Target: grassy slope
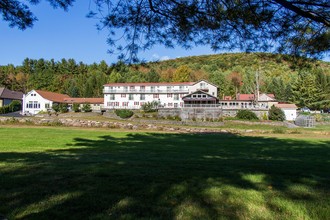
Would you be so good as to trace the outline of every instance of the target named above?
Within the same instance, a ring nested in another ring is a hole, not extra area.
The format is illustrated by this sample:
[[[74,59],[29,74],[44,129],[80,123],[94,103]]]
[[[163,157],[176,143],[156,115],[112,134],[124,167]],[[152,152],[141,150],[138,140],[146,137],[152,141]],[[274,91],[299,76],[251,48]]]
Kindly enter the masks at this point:
[[[330,214],[330,182],[329,173],[330,139],[323,139],[290,138],[285,135],[281,138],[251,137],[231,135],[207,134],[130,133],[62,128],[20,128],[0,127],[0,213],[12,219],[126,219],[144,218],[149,219],[314,219],[326,219]]]

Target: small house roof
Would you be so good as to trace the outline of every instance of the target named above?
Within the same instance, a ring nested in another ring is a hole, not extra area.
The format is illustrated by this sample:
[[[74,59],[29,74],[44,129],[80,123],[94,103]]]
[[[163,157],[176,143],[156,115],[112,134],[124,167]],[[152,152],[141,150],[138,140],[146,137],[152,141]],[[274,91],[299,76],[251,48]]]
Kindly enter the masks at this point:
[[[68,95],[57,93],[47,91],[39,90],[35,90],[35,92],[36,92],[45,99],[55,102],[63,103],[65,98],[71,98]]]
[[[276,107],[283,109],[297,109],[297,106],[294,104],[284,103],[280,103],[282,104],[275,104],[275,108]]]
[[[1,88],[0,89],[0,98],[10,99],[17,100],[22,100],[23,97],[23,93],[21,92],[13,91],[3,87]]]
[[[255,100],[255,94],[237,94],[236,99],[236,100],[245,101],[251,101]],[[263,95],[265,95],[272,99],[275,99],[275,95],[273,94],[269,94],[261,93],[259,96],[259,97]]]
[[[82,104],[86,103],[93,104],[100,104],[104,103],[104,98],[74,98],[68,97],[70,98],[65,98],[64,101],[66,103],[77,103]]]

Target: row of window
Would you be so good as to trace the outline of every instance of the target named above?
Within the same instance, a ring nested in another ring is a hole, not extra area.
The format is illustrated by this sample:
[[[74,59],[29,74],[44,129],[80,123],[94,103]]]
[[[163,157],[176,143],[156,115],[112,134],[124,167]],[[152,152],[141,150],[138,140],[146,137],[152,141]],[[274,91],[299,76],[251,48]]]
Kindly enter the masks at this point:
[[[193,93],[192,98],[207,98],[207,95],[205,94],[194,94]]]
[[[125,86],[123,87],[124,91],[135,91],[136,87],[134,86]],[[155,91],[156,88],[160,88],[160,86],[150,86],[150,90],[153,91]],[[109,89],[111,90],[115,90],[113,89],[119,88],[117,89],[121,88],[120,86],[116,87],[115,87],[110,86]],[[169,92],[173,87],[174,89],[174,86],[166,86],[166,88]],[[139,86],[140,91],[141,90],[145,90],[147,88],[144,86]],[[179,86],[179,89],[182,90],[183,90],[185,86]],[[203,87],[205,86],[201,86],[201,88]],[[187,86],[186,87],[187,89]]]
[[[120,102],[107,102],[107,106],[129,106],[128,105],[129,102],[122,102],[121,105],[120,104]],[[134,102],[134,106],[141,106],[145,104],[145,102]]]
[[[40,108],[40,103],[39,103],[36,101],[30,101],[26,104],[26,108]]]
[[[29,108],[40,109],[40,107],[41,107],[39,102],[37,101],[28,101],[30,102],[26,103],[26,108]],[[49,109],[50,108],[50,104],[48,103],[46,103],[45,106],[46,109]]]
[[[234,105],[238,106],[240,104],[238,103],[234,103],[228,102],[230,103],[225,102],[224,103],[220,103],[221,105],[225,105],[236,106]],[[243,103],[242,101],[241,105],[243,106],[244,105],[252,105],[252,103],[251,102],[247,103]]]
[[[107,106],[111,107],[118,106],[122,106],[126,107],[129,106],[129,102],[107,102]],[[179,104],[177,103],[164,103],[163,106],[166,107],[171,107],[178,108]],[[145,104],[145,102],[133,102],[134,106],[141,106]],[[182,101],[180,104],[181,108],[183,105]]]
[[[172,96],[174,100],[179,100],[179,96],[181,98],[185,95],[181,94],[180,95],[178,94],[167,94],[167,98],[172,98]],[[133,94],[128,94],[128,100],[134,100],[134,98]],[[140,94],[140,100],[145,100],[146,97],[145,94]],[[110,100],[115,100],[115,94],[109,94],[110,98]],[[159,99],[159,94],[153,94],[153,98],[155,99]],[[127,94],[121,94],[121,98],[126,98],[127,96]]]

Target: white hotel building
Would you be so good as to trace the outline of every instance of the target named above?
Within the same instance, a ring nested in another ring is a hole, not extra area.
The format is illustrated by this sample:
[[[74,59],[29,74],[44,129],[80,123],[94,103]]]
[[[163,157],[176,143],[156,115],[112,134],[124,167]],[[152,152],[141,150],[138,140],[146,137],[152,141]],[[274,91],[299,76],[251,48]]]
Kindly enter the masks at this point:
[[[188,96],[192,96],[201,103],[201,99],[204,99],[204,104],[211,103],[207,100],[207,96],[216,99],[217,95],[217,87],[214,85],[204,80],[201,80],[197,82],[165,83],[112,83],[104,85],[104,108],[107,109],[121,108],[134,109],[138,109],[147,102],[158,101],[163,108],[180,108],[184,106],[184,98]],[[189,97],[189,103],[192,103],[192,97]]]

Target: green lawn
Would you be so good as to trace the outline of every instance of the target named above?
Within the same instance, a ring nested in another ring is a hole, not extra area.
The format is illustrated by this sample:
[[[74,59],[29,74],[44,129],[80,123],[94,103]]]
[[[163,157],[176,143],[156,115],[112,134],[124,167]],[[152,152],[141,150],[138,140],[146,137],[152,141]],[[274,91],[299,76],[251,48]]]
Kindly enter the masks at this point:
[[[186,134],[117,132],[105,130],[96,130],[65,128],[11,127],[2,126],[0,130],[0,213],[10,219],[323,219],[328,219],[330,215],[330,139],[283,138],[265,137],[251,137],[227,134]]]

